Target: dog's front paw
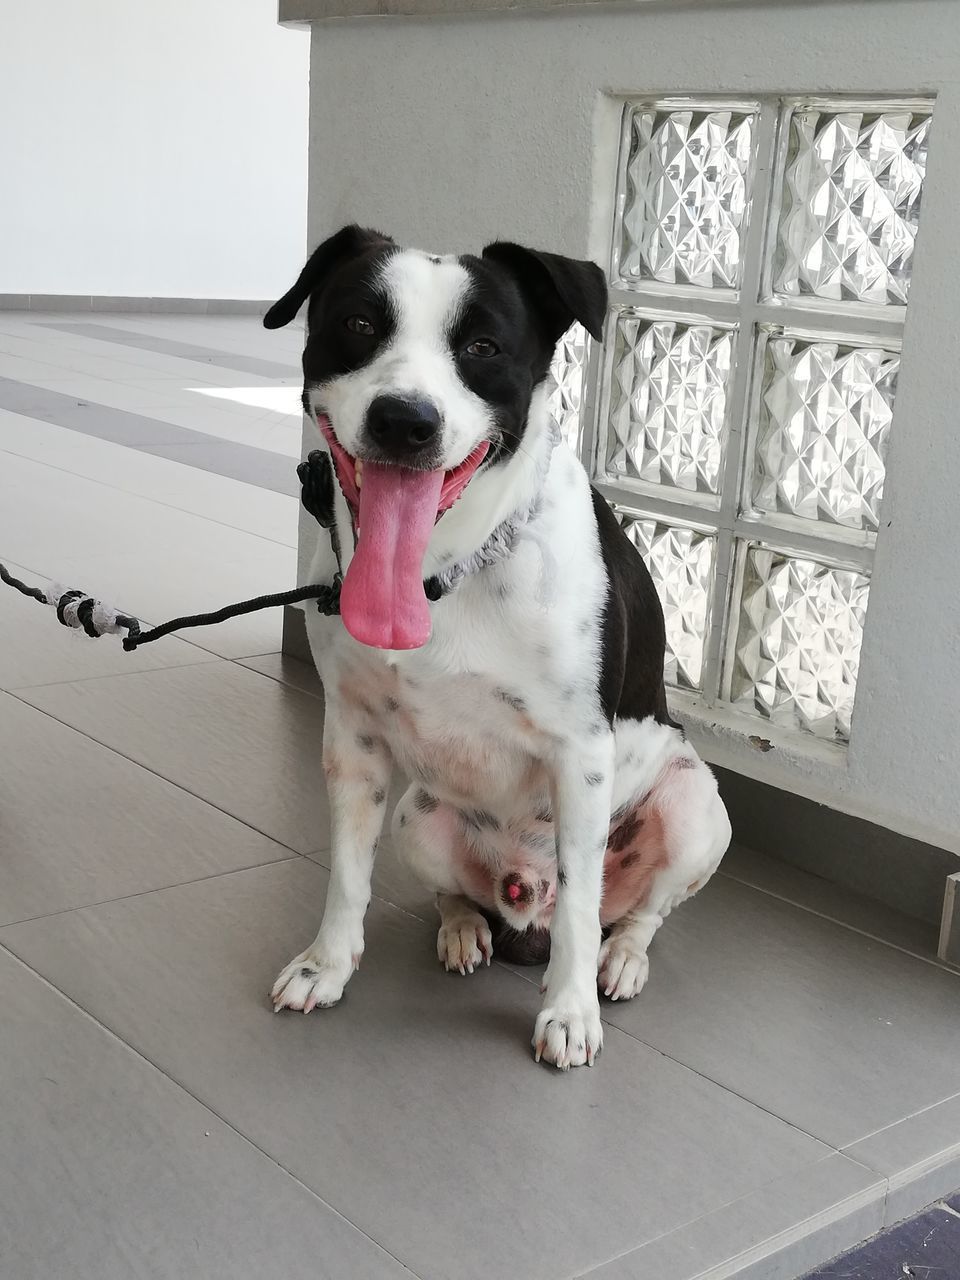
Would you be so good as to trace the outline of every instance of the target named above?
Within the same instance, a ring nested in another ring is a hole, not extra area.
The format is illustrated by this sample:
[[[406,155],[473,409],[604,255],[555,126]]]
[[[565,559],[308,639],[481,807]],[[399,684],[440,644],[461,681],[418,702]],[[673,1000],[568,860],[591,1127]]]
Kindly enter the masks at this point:
[[[313,949],[308,949],[288,964],[280,973],[270,993],[275,1013],[287,1008],[308,1013],[317,1007],[326,1008],[333,1006],[340,1000],[347,981],[359,964],[360,954],[338,961]]]
[[[493,951],[491,932],[485,919],[477,911],[443,920],[438,933],[437,946],[438,958],[447,971],[456,970],[462,975],[473,972],[485,962],[489,966]]]
[[[605,995],[612,1000],[628,1000],[638,995],[646,983],[649,972],[649,960],[646,952],[637,950],[626,937],[614,934],[603,943],[600,951],[598,965],[598,982]]]
[[[556,1001],[548,994],[546,1003],[536,1020],[533,1042],[536,1060],[552,1063],[563,1071],[575,1066],[592,1065],[602,1047],[603,1037],[599,1003],[595,993],[591,996],[566,998],[559,992]]]

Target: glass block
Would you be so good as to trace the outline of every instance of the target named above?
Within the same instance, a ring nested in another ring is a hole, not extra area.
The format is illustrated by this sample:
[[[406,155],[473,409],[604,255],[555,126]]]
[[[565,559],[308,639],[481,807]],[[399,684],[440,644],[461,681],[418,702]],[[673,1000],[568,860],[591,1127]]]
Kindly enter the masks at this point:
[[[849,736],[870,580],[858,570],[835,568],[809,558],[797,557],[757,544],[745,547],[738,625],[732,657],[731,702],[779,725],[801,729],[822,738],[845,741]]]
[[[589,338],[582,326],[576,323],[558,342],[547,380],[548,408],[559,426],[563,438],[570,448],[579,453],[581,429],[581,410],[588,351]]]
[[[807,295],[836,302],[851,301],[883,305],[906,305],[917,232],[931,118],[929,114],[908,109],[848,110],[798,106],[790,109],[774,277],[775,292],[788,298]]]
[[[899,363],[898,354],[878,346],[862,346],[831,340],[808,340],[775,330],[764,344],[753,467],[752,502],[755,511],[825,521],[858,530],[877,530],[885,470],[884,463],[892,417]]]
[[[726,429],[727,394],[733,358],[735,328],[706,323],[691,323],[648,317],[627,308],[617,314],[613,344],[605,466],[612,478],[645,482],[695,493],[713,495],[719,494]]]
[[[666,628],[665,678],[669,684],[694,690],[701,687],[704,651],[708,633],[717,539],[690,528],[666,524],[619,510],[617,514],[623,529],[642,555],[654,581],[664,612]]]
[[[671,109],[644,106],[633,108],[628,123],[619,248],[619,274],[627,284],[649,279],[672,285],[739,288],[742,264],[742,237],[751,194],[756,116],[752,113],[729,109]]]

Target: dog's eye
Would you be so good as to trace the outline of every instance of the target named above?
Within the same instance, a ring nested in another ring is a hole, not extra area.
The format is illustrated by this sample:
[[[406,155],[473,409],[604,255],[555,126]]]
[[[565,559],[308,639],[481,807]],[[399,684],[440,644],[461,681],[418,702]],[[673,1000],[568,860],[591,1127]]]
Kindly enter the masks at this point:
[[[347,318],[344,323],[347,329],[354,333],[365,336],[375,336],[375,329],[373,324],[363,316],[355,315]]]
[[[465,351],[468,355],[479,358],[489,358],[499,354],[499,349],[493,341],[486,339],[478,339],[466,346]]]

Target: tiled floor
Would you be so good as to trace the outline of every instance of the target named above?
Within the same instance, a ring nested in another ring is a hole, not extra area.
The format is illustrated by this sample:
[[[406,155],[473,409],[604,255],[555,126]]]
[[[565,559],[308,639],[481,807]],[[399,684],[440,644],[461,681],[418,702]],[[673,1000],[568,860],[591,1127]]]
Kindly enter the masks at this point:
[[[363,967],[336,1011],[274,1018],[265,994],[278,968],[313,936],[326,884],[327,826],[319,757],[322,698],[311,670],[279,656],[280,616],[262,613],[125,655],[116,642],[69,634],[41,607],[3,588],[0,598],[0,1270],[3,1280],[421,1277],[428,1280],[594,1277],[598,1280],[788,1280],[960,1185],[960,976],[935,964],[930,930],[736,848],[709,889],[671,918],[655,944],[651,985],[634,1004],[606,1006],[606,1048],[597,1069],[564,1076],[533,1065],[528,1048],[539,974],[496,965],[467,979],[442,973],[434,959],[432,905],[382,851]],[[248,317],[0,315],[0,559],[30,575],[76,583],[153,621],[295,583],[298,331],[267,333]]]

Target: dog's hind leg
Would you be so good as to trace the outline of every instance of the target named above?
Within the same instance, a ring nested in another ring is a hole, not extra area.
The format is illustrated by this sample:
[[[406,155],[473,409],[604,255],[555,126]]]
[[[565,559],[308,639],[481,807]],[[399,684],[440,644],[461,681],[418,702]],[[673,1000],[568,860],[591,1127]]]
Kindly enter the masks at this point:
[[[690,754],[674,759],[655,790],[625,814],[618,827],[612,829],[605,862],[606,883],[602,916],[612,927],[599,952],[598,973],[599,988],[612,1000],[629,1000],[641,992],[649,973],[648,947],[668,913],[704,886],[718,866],[730,840],[730,825],[714,779],[707,767]]]
[[[316,1007],[329,1007],[339,1001],[346,983],[359,964],[364,945],[363,921],[371,892],[371,878],[376,848],[384,820],[392,761],[385,743],[373,735],[357,730],[363,728],[347,710],[331,705],[328,692],[323,764],[330,803],[332,864],[322,922],[316,940],[281,971],[271,992],[276,1011],[287,1008],[309,1012]]]
[[[492,936],[487,921],[478,909],[476,899],[491,906],[493,877],[465,842],[457,812],[418,786],[413,786],[404,794],[394,813],[392,835],[398,856],[424,885],[434,893],[441,920],[437,941],[438,958],[447,970],[463,974],[472,973],[485,962],[489,965],[492,954]]]

